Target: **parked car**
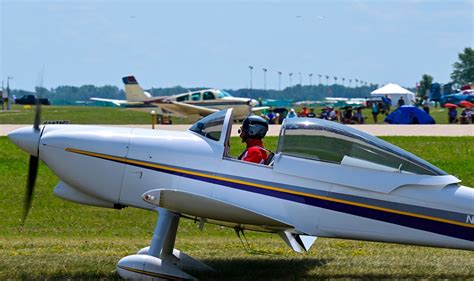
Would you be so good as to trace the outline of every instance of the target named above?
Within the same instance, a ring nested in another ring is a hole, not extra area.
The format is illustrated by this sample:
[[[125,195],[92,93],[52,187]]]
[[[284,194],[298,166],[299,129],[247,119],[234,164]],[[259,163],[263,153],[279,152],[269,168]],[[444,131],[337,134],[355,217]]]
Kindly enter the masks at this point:
[[[15,103],[17,104],[30,105],[35,105],[36,103],[36,97],[33,95],[25,95],[18,99],[15,99]],[[45,105],[49,105],[51,104],[49,100],[46,98],[40,98],[39,101],[40,104]]]

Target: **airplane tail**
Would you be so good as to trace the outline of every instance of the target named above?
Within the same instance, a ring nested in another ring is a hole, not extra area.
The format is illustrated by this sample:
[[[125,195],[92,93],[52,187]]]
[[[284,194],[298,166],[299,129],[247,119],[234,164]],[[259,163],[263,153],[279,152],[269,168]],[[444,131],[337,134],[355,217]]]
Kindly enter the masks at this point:
[[[127,76],[122,78],[122,80],[125,86],[125,90],[126,96],[128,102],[139,102],[144,101],[152,97],[150,93],[144,91],[138,83],[134,76]]]

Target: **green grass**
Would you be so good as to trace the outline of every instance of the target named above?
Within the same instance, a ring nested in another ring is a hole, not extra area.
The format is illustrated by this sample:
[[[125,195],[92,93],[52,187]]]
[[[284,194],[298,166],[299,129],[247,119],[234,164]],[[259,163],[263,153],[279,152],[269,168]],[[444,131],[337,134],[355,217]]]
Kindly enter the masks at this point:
[[[151,124],[151,117],[149,113],[130,109],[113,107],[72,106],[42,106],[42,121],[49,120],[69,120],[73,124]],[[25,107],[18,105],[14,105],[13,110],[0,112],[0,124],[32,124],[34,119],[34,107]],[[188,123],[186,119],[173,117],[172,119],[174,124]]]
[[[149,113],[124,108],[110,107],[74,106],[42,106],[42,120],[69,120],[73,124],[151,124],[151,119]],[[14,105],[12,112],[0,112],[0,124],[29,124],[33,123],[34,115],[34,106],[27,109],[19,105]],[[447,124],[447,110],[439,107],[437,108],[432,107],[430,112],[437,124]],[[364,109],[363,114],[366,118],[366,124],[373,124],[374,122],[370,109]],[[195,123],[186,119],[173,117],[172,119],[174,124]],[[378,115],[378,123],[382,125],[385,115]],[[322,109],[318,107],[315,112],[319,114]]]
[[[0,137],[0,226],[0,280],[11,279],[44,279],[53,280],[76,279],[118,279],[114,268],[120,258],[134,253],[149,243],[156,219],[156,214],[128,207],[120,211],[79,205],[56,198],[52,193],[52,188],[58,180],[45,165],[41,164],[33,206],[25,226],[20,225],[21,210],[26,177],[28,156],[17,148],[5,137]],[[202,280],[303,280],[326,279],[474,279],[474,252],[333,239],[320,238],[308,253],[301,255],[293,253],[277,235],[248,232],[247,237],[250,244],[250,251],[244,248],[232,230],[207,224],[202,233],[192,221],[181,219],[176,247],[214,267],[217,271],[213,273],[191,273]],[[464,185],[474,186],[474,172],[471,165],[474,146],[474,137],[445,138],[413,137],[388,137],[383,138],[410,151],[462,179]],[[239,154],[243,148],[238,138],[233,138],[231,143],[233,156]],[[277,137],[268,137],[265,145],[274,151]]]

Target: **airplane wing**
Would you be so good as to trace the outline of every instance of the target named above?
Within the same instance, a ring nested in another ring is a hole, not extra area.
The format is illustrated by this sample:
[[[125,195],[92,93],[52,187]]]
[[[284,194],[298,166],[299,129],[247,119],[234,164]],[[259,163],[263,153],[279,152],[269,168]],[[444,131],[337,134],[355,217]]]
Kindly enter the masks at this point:
[[[200,223],[209,223],[234,228],[237,234],[245,229],[250,230],[269,232],[277,233],[293,251],[300,253],[304,251],[308,251],[317,239],[317,237],[304,235],[294,231],[294,227],[282,221],[264,214],[233,204],[212,198],[188,192],[171,189],[157,189],[146,192],[142,196],[143,200],[153,205],[179,213],[184,217],[195,220],[199,219]]]
[[[258,226],[268,231],[281,231],[295,228],[292,226],[279,220],[257,212],[232,204],[219,200],[192,193],[182,191],[167,189],[156,189],[145,193],[141,196],[145,201],[156,206],[164,208],[176,212],[196,217],[225,222],[221,225],[238,227],[243,228],[242,225],[249,225]],[[248,229],[252,229],[250,226]]]
[[[198,115],[202,116],[206,116],[208,115],[220,111],[217,109],[213,109],[195,105],[179,102],[168,102],[166,103],[156,103],[156,104],[164,109],[173,113],[180,116]]]
[[[252,108],[252,112],[255,112],[265,110],[267,110],[271,107],[267,106],[262,106],[260,107],[254,107]]]
[[[144,103],[162,103],[167,101],[170,97],[171,96],[160,96],[158,97],[154,97],[148,98],[143,100]]]
[[[100,98],[93,97],[89,99],[95,101],[97,101],[106,102],[111,103],[117,106],[119,106],[127,104],[127,101],[125,100],[110,99]]]

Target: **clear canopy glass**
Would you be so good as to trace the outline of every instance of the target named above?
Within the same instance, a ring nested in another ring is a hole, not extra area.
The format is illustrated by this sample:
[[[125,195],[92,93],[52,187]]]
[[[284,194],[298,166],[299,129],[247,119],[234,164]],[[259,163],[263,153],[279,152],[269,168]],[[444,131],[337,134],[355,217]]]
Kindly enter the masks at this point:
[[[335,122],[313,118],[294,118],[292,119],[285,119],[282,128],[277,152],[288,155],[339,164],[382,170],[389,171],[395,171],[418,174],[433,175],[446,175],[447,173],[424,160],[400,148],[373,136],[344,125]]]
[[[221,137],[225,118],[227,111],[223,110],[212,114],[205,117],[195,123],[189,130],[210,139],[215,141],[219,141]]]
[[[228,97],[232,97],[231,94],[227,93],[227,92],[222,90],[218,90],[218,96],[219,98]]]

